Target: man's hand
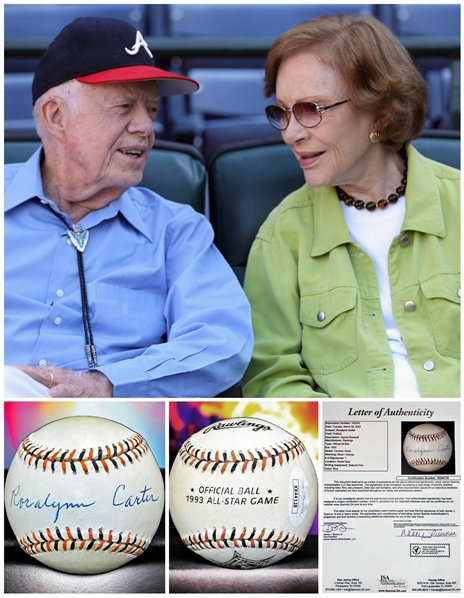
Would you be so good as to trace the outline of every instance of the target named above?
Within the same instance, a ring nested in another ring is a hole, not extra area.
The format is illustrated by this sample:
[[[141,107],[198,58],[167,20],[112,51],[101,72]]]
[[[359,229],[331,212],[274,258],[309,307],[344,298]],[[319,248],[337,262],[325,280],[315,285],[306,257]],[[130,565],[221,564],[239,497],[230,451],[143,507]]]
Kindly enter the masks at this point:
[[[22,365],[17,367],[25,373],[46,387],[51,397],[56,398],[104,398],[113,396],[113,386],[106,376],[101,372],[94,370],[84,372],[74,371],[52,366],[32,366]]]

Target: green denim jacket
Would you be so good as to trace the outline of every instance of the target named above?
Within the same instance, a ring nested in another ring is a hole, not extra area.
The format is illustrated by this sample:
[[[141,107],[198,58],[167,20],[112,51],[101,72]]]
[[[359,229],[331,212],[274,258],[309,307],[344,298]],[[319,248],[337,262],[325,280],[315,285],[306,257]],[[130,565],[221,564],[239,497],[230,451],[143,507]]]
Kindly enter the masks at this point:
[[[332,187],[313,188],[305,185],[284,199],[269,216],[259,231],[251,250],[245,278],[245,290],[252,306],[255,346],[252,360],[243,380],[244,397],[394,397],[393,361],[382,317],[378,284],[374,265],[369,256],[350,236],[336,192]],[[460,171],[425,158],[408,144],[408,180],[406,196],[406,213],[401,232],[391,243],[388,261],[393,311],[396,323],[405,343],[410,363],[415,373],[422,397],[460,397]]]

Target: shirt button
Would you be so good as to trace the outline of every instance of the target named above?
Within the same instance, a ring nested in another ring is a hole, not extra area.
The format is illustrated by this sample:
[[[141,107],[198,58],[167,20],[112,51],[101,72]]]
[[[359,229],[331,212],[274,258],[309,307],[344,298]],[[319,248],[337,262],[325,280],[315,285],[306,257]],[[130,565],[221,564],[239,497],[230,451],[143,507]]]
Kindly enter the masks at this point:
[[[70,238],[68,236],[67,240],[67,244],[69,245],[72,245],[72,242]]]
[[[416,306],[414,302],[412,301],[407,301],[405,304],[405,309],[408,311],[414,311],[416,308]]]
[[[423,368],[427,371],[432,371],[435,367],[435,365],[433,361],[429,360],[425,362]]]
[[[409,243],[409,237],[406,235],[402,237],[400,242],[403,247],[407,246]]]
[[[324,321],[326,316],[324,312],[323,311],[319,311],[317,315],[317,320],[321,322]]]
[[[62,321],[61,317],[56,317],[54,320],[55,325],[59,325],[63,322]]]
[[[458,289],[457,293],[458,297],[461,297],[461,289]]]
[[[45,359],[40,359],[38,363],[41,366],[46,366],[47,364],[47,360]]]
[[[59,297],[63,297],[64,295],[64,291],[62,289],[58,289],[56,292],[56,295]]]

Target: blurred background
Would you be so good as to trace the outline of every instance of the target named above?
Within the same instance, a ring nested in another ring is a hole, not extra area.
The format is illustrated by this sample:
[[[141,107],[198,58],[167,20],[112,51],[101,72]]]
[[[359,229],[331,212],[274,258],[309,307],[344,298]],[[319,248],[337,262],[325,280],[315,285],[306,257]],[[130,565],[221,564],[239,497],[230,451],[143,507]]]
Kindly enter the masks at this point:
[[[243,135],[254,138],[280,136],[266,121],[263,110],[268,101],[262,95],[263,69],[267,52],[276,37],[301,21],[323,15],[344,12],[370,14],[382,20],[407,48],[429,85],[430,99],[426,128],[442,136],[460,136],[460,4],[316,4],[8,4],[4,5],[5,65],[5,131],[7,139],[34,139],[36,135],[32,119],[31,81],[38,59],[61,29],[75,18],[81,16],[107,16],[126,20],[142,33],[160,66],[197,79],[202,88],[195,94],[164,99],[156,128],[157,138],[194,144],[208,159],[210,150],[210,138],[228,138],[230,124],[236,125],[231,139],[239,134],[239,126],[245,127]]]
[[[170,468],[181,445],[193,434],[207,426],[224,419],[239,417],[253,417],[269,421],[298,437],[304,444],[311,458],[316,471],[318,473],[318,403],[302,401],[254,401],[243,400],[233,402],[229,401],[217,402],[174,401],[169,403],[169,438]],[[317,524],[318,520],[317,515],[309,534],[317,534]]]
[[[165,467],[165,401],[155,402],[125,402],[71,401],[67,402],[43,401],[26,402],[20,401],[4,401],[4,410],[5,425],[4,436],[4,469],[8,468],[19,445],[28,434],[52,421],[71,416],[91,415],[113,420],[126,426],[132,430],[141,434],[148,443],[161,470]]]

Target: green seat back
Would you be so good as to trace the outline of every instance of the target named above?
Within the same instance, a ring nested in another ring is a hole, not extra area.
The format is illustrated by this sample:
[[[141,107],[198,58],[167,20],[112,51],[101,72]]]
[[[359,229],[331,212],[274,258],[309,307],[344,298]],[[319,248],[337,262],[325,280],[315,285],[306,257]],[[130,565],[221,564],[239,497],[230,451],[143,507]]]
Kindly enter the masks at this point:
[[[283,143],[256,147],[247,147],[223,153],[213,160],[210,169],[210,202],[211,220],[215,233],[215,243],[235,272],[242,283],[249,251],[259,228],[270,212],[288,194],[304,184],[303,173],[291,150]]]
[[[438,162],[440,162],[458,169],[460,169],[460,138],[432,137],[423,136],[413,141],[412,144],[420,153],[429,158]]]

